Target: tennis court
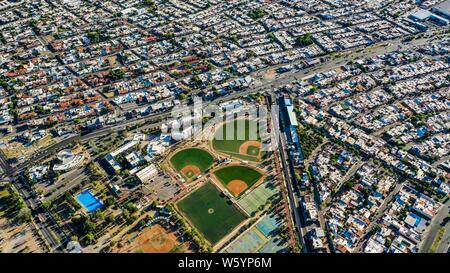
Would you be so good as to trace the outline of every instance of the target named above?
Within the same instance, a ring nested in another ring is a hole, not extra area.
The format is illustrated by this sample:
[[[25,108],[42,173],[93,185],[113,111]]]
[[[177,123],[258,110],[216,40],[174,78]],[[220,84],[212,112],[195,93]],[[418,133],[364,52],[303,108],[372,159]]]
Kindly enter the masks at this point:
[[[246,232],[235,241],[227,248],[225,252],[230,253],[254,253],[258,251],[265,243],[267,239],[263,237],[260,233],[258,233],[256,228],[252,227],[251,229]]]
[[[274,215],[266,215],[261,221],[256,224],[256,227],[268,238],[273,235],[273,232],[282,225],[281,219]]]
[[[280,218],[273,214],[269,214],[264,216],[257,224],[245,232],[227,247],[224,252],[229,253],[273,253],[280,252],[287,248],[287,242],[282,240],[279,236],[275,234],[277,229],[282,226],[283,222]]]
[[[279,238],[275,237],[273,238],[272,238],[261,248],[260,248],[258,252],[261,253],[274,253],[285,252],[285,251],[287,247],[286,243],[281,241]]]

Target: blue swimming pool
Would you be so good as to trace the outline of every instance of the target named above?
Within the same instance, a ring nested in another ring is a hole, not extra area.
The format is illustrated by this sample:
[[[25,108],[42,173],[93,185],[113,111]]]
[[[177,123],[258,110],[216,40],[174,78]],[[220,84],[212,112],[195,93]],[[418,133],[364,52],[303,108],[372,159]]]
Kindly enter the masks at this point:
[[[98,199],[88,190],[84,190],[84,191],[77,195],[76,198],[79,203],[90,213],[102,207],[103,206],[102,202]]]

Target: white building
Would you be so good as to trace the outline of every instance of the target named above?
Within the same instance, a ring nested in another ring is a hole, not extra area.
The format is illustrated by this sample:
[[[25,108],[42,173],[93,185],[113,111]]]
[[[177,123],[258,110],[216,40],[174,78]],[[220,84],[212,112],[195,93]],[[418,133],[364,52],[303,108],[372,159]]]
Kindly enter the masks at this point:
[[[151,164],[140,171],[136,173],[136,177],[143,183],[147,182],[148,181],[152,178],[156,176],[158,173],[158,171],[155,165],[153,164]]]
[[[59,161],[59,163],[54,165],[53,170],[56,171],[66,171],[74,168],[80,165],[84,158],[84,155],[80,154],[76,155],[73,154],[72,150],[68,149],[64,149],[57,154],[57,157]]]

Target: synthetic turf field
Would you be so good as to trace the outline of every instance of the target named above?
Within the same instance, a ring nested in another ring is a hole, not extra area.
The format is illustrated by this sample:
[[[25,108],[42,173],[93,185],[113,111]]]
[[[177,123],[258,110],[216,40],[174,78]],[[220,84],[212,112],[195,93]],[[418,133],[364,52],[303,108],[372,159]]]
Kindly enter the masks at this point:
[[[222,196],[219,190],[215,188],[216,187],[209,182],[178,202],[177,206],[196,228],[203,234],[205,238],[213,244],[217,243],[221,239],[246,218],[238,209],[233,206],[229,200]]]

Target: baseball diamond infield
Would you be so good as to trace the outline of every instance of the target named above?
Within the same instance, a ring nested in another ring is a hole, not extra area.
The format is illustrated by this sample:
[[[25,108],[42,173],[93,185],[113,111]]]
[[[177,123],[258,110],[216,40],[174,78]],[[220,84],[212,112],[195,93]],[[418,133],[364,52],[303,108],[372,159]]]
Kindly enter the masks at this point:
[[[248,188],[251,188],[257,181],[261,179],[263,175],[257,170],[253,168],[245,166],[235,165],[230,165],[215,171],[214,174],[220,182],[228,188],[235,196],[239,196],[242,193]]]
[[[210,153],[205,150],[197,148],[188,148],[179,151],[174,154],[170,159],[172,166],[185,177],[188,179],[195,177],[206,171],[214,162],[214,158]]]
[[[177,239],[174,234],[167,231],[159,225],[154,225],[143,233],[136,239],[143,253],[167,253],[177,245]]]
[[[213,245],[222,239],[227,234],[242,222],[246,217],[210,182],[208,182],[177,203],[177,206],[180,210],[189,220],[204,236]]]

